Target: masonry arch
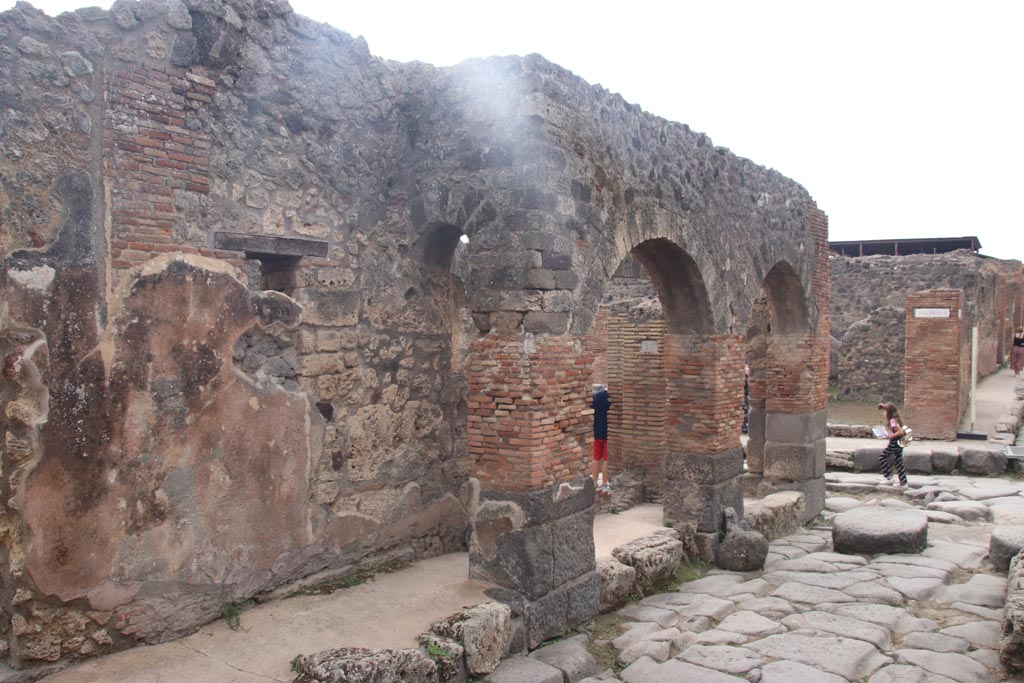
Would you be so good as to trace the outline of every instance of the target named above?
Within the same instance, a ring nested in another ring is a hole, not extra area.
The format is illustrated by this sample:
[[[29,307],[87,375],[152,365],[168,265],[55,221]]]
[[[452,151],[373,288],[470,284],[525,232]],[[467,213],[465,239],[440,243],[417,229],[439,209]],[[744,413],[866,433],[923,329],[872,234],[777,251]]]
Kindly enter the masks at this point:
[[[762,280],[751,310],[746,333],[745,360],[750,372],[747,456],[747,473],[744,480],[746,493],[760,497],[782,490],[797,490],[805,493],[809,518],[820,509],[816,501],[824,498],[825,434],[827,410],[814,410],[813,396],[819,373],[825,372],[817,352],[806,289],[792,264],[780,259],[768,271]]]
[[[741,386],[742,352],[736,337],[717,333],[706,280],[716,275],[703,271],[688,249],[669,237],[651,236],[632,246],[606,283],[593,330],[588,338],[595,349],[594,380],[603,372],[613,399],[609,438],[612,472],[632,469],[629,483],[642,476],[647,500],[662,501],[666,521],[696,525],[699,533],[713,536],[717,531],[724,506],[742,510],[742,455],[739,442],[740,407],[733,399]]]

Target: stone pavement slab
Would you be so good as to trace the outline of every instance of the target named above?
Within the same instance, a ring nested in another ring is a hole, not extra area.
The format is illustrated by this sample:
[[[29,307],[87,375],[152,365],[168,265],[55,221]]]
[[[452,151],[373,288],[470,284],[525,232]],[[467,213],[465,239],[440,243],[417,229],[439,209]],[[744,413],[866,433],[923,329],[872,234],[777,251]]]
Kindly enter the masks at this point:
[[[736,677],[692,664],[676,660],[669,660],[663,663],[658,663],[646,656],[634,662],[620,673],[620,678],[626,683],[679,683],[683,681],[690,681],[702,683],[737,683]]]
[[[746,647],[756,651],[769,658],[797,661],[830,673],[849,679],[856,679],[869,675],[892,660],[881,655],[875,647],[863,641],[840,637],[818,637],[791,633],[787,633],[748,643]]]

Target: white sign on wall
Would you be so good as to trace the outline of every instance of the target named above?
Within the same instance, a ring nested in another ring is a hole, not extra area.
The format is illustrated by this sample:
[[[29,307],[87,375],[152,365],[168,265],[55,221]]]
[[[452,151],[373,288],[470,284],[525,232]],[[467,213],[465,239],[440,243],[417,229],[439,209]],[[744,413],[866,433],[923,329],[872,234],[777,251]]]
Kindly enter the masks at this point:
[[[640,352],[646,354],[654,354],[658,353],[658,344],[657,340],[642,340],[640,346]]]
[[[914,318],[949,318],[951,313],[949,308],[914,308]]]

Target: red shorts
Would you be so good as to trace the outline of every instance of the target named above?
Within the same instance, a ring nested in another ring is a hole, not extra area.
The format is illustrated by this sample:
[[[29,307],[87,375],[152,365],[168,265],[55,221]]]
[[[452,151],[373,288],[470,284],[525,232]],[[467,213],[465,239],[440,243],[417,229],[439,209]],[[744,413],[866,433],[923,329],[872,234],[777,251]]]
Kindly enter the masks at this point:
[[[597,439],[595,438],[593,442],[593,459],[597,461],[607,460],[608,456],[608,448],[607,439]]]

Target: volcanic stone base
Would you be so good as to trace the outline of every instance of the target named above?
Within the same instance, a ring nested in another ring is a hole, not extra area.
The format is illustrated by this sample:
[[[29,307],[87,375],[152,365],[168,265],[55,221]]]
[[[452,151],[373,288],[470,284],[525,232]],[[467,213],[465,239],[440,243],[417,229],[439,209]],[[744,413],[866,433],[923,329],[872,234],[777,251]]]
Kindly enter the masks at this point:
[[[489,593],[493,598],[509,605],[513,612],[513,651],[520,651],[560,635],[598,614],[600,610],[600,580],[597,572],[593,537],[594,487],[589,477],[533,492],[518,493],[489,491],[481,492],[471,520],[473,534],[470,545],[470,576],[490,581],[503,588]]]
[[[670,454],[665,461],[665,477],[663,503],[665,521],[677,524],[690,522],[696,524],[698,533],[716,533],[721,525],[722,513],[726,507],[731,507],[742,516],[743,504],[743,460],[742,449],[736,448],[715,454]]]
[[[758,487],[758,497],[763,498],[778,492],[787,491],[796,491],[804,494],[804,508],[799,519],[801,525],[813,520],[824,508],[826,495],[826,483],[823,477],[802,481],[783,481],[763,480]]]

